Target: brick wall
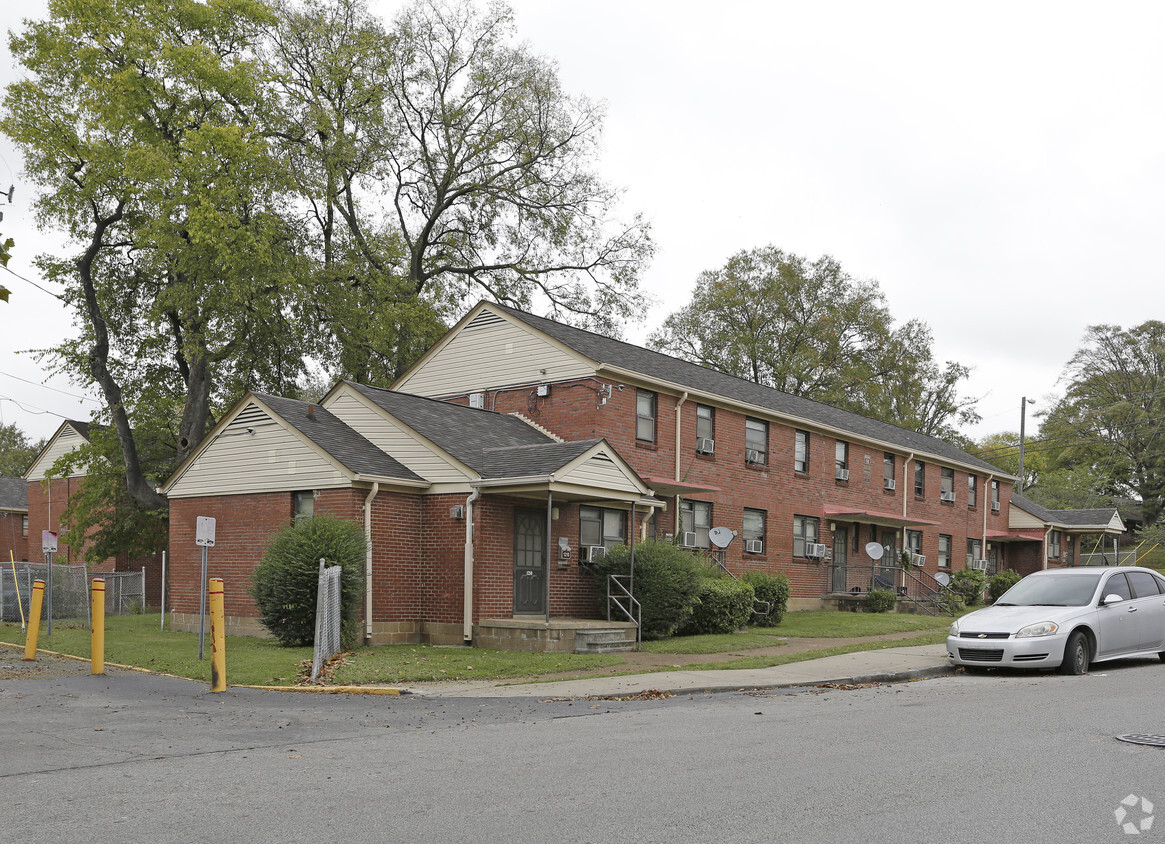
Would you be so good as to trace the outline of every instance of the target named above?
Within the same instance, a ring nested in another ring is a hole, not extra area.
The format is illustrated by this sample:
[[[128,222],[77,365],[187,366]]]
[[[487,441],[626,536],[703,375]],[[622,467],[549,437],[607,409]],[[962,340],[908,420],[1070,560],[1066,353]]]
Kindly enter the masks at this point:
[[[0,513],[0,563],[6,563],[13,559],[19,562],[29,560],[28,553],[29,545],[28,540],[23,533],[23,513]]]
[[[951,536],[951,572],[965,567],[967,539],[982,537],[985,511],[987,530],[1006,530],[1011,483],[1001,483],[1000,511],[991,511],[988,478],[979,473],[976,506],[969,506],[967,471],[954,471],[955,503],[940,502],[940,465],[928,462],[925,468],[925,495],[915,497],[913,465],[902,452],[896,453],[895,491],[883,489],[883,450],[849,442],[849,481],[835,479],[835,437],[810,431],[810,456],[808,472],[794,471],[795,426],[769,422],[766,463],[754,466],[745,462],[745,413],[715,408],[715,455],[696,454],[696,401],[689,400],[680,407],[679,479],[685,483],[714,489],[689,493],[688,498],[713,503],[713,523],[740,531],[745,507],[766,511],[765,552],[759,555],[745,554],[739,537],[728,549],[727,562],[731,570],[783,571],[789,576],[795,603],[810,605],[827,590],[828,564],[793,557],[793,516],[800,515],[820,518],[818,542],[833,547],[832,525],[846,530],[850,565],[871,565],[863,546],[872,539],[882,540],[882,527],[824,517],[826,507],[849,508],[903,515],[928,523],[911,527],[922,532],[921,553],[927,557],[925,572],[937,573],[939,533]],[[605,437],[641,476],[676,478],[676,397],[657,393],[655,442],[636,440],[636,388],[615,389],[604,405],[596,395],[597,382],[584,380],[552,384],[549,396],[537,398],[530,387],[488,394],[491,407],[501,412],[520,412],[565,439]],[[676,507],[672,498],[668,511],[656,515],[658,535],[676,533]],[[889,528],[900,551],[905,540],[901,528]],[[1002,565],[1008,565],[1006,546],[999,545]]]

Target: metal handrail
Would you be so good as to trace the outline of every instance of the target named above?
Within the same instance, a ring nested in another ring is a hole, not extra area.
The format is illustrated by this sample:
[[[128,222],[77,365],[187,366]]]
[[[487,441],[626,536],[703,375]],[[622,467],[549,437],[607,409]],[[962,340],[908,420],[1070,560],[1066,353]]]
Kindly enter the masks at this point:
[[[944,598],[955,598],[959,595],[948,586],[941,585],[931,574],[921,570],[907,570],[897,566],[860,566],[835,564],[830,566],[827,576],[831,587],[836,585],[838,572],[844,573],[844,590],[830,589],[830,593],[863,594],[877,588],[885,588],[895,592],[898,597],[909,600],[922,607],[932,614],[945,603]]]
[[[613,602],[626,618],[636,626],[636,648],[640,647],[642,639],[642,608],[640,603],[633,595],[628,587],[623,583],[624,579],[630,582],[630,575],[609,574],[607,582],[607,620],[611,621],[611,606]],[[612,585],[623,595],[612,594]],[[624,605],[622,596],[626,597],[628,604]]]

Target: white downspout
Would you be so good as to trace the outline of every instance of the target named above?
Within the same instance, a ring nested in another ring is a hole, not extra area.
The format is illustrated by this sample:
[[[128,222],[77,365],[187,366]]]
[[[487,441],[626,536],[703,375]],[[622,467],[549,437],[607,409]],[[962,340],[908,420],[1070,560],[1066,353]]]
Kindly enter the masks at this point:
[[[903,475],[904,484],[903,484],[902,507],[902,516],[904,520],[907,516],[907,510],[908,490],[913,486],[913,479],[911,473],[911,464],[914,458],[914,453],[910,453],[906,458]]]
[[[365,605],[364,609],[365,623],[365,643],[369,644],[372,637],[373,583],[372,567],[373,561],[372,528],[372,504],[379,490],[379,482],[373,482],[372,487],[364,503],[364,530],[366,542],[365,567]]]
[[[987,549],[987,516],[990,503],[990,496],[989,492],[995,475],[992,473],[987,477],[984,492],[987,494],[983,502],[983,513],[982,540],[984,552],[984,556],[990,556],[986,554]],[[997,559],[999,555],[997,552]]]
[[[689,394],[686,390],[678,401],[675,410],[675,461],[674,480],[678,483],[681,479],[681,410],[688,398]],[[676,536],[680,537],[681,529],[680,496],[676,495],[675,500],[675,514],[674,518],[675,524],[674,530]]]
[[[474,574],[473,515],[473,504],[480,496],[479,488],[474,488],[466,500],[465,509],[465,517],[466,529],[464,547],[464,574],[463,639],[466,643],[472,641],[473,591]]]

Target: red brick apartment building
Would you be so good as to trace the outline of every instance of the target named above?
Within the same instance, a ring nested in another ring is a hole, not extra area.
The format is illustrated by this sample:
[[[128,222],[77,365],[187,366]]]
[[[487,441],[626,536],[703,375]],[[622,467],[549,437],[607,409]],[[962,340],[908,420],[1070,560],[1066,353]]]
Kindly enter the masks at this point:
[[[244,397],[164,486],[171,501],[172,592],[177,624],[189,624],[197,608],[198,550],[192,541],[196,515],[219,517],[219,542],[211,552],[212,572],[228,577],[228,614],[240,629],[257,629],[245,586],[270,533],[299,513],[330,511],[363,523],[370,542],[364,629],[367,641],[471,641],[515,647],[578,648],[573,620],[595,618],[597,589],[586,563],[593,550],[653,535],[696,549],[710,549],[710,528],[724,526],[737,534],[723,554],[730,572],[781,571],[791,579],[791,608],[821,607],[838,596],[886,584],[907,599],[937,588],[950,573],[966,567],[1029,570],[1073,562],[1071,536],[1116,530],[1115,511],[1047,511],[1013,493],[1015,478],[952,444],[497,304],[478,304],[388,391],[341,382],[316,406],[260,394]],[[905,550],[914,564],[908,572],[898,564]]]
[[[28,559],[28,530],[27,482],[20,478],[0,477],[0,564],[12,561],[24,561]]]

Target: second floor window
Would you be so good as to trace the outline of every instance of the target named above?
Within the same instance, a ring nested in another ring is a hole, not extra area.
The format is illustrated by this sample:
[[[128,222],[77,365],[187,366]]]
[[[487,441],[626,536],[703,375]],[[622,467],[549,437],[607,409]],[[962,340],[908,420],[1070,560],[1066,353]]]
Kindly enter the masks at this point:
[[[925,494],[925,464],[923,461],[915,460],[914,483],[914,492],[916,497],[923,497]]]
[[[656,436],[656,393],[638,389],[636,401],[636,439],[645,442],[655,442]]]
[[[794,465],[795,471],[804,473],[808,472],[809,460],[809,433],[798,429],[795,433],[795,448]]]
[[[977,503],[977,476],[973,475],[968,475],[968,505],[971,507],[975,507]]]
[[[767,456],[768,422],[752,418],[747,418],[745,435],[746,462],[750,463],[761,464],[767,463]]]
[[[711,455],[714,451],[715,428],[714,423],[714,408],[706,405],[696,405],[696,426],[697,452]]]
[[[849,480],[848,443],[840,440],[835,443],[835,477],[840,480]]]
[[[942,500],[947,501],[954,501],[955,497],[954,486],[954,472],[953,468],[942,467],[941,470],[941,489],[940,491]]]
[[[884,453],[884,488],[891,490],[895,489],[896,467],[896,462],[895,455],[891,453]]]
[[[990,488],[991,494],[991,501],[992,509],[996,511],[1000,510],[1000,490],[998,481],[992,480]]]

